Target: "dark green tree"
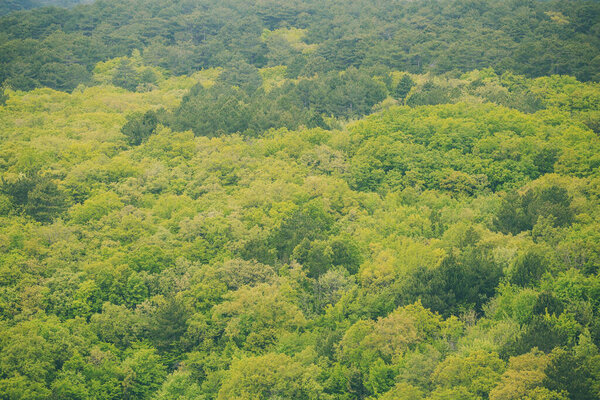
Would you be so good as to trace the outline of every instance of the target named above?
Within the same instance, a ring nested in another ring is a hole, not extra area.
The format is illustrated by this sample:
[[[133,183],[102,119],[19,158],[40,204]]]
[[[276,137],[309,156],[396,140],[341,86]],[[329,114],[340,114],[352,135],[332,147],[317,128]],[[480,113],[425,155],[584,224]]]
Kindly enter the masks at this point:
[[[593,400],[598,398],[598,393],[594,391],[591,380],[592,372],[586,364],[584,360],[572,353],[572,351],[560,348],[556,348],[550,355],[551,360],[550,365],[545,369],[546,377],[543,384],[549,389],[559,392],[563,390],[567,391],[570,399]]]
[[[114,73],[112,80],[113,85],[126,89],[130,91],[135,91],[140,82],[140,78],[138,73],[133,67],[129,61],[124,59],[120,61]]]
[[[10,198],[14,210],[30,216],[40,222],[50,222],[56,217],[66,210],[68,206],[68,199],[66,195],[49,176],[33,172],[20,177],[16,180],[11,182],[3,180],[0,184],[0,192],[6,195]]]
[[[238,87],[243,90],[249,95],[255,92],[262,84],[262,79],[256,67],[242,60],[238,60],[227,65],[224,70],[219,76],[218,81],[224,83],[225,85]]]
[[[127,117],[127,121],[122,127],[121,131],[126,137],[128,144],[133,146],[137,146],[144,142],[149,137],[156,132],[158,121],[157,113],[151,110],[144,113],[133,113]]]
[[[542,253],[533,249],[528,251],[523,255],[517,259],[514,265],[511,277],[510,279],[513,284],[525,287],[537,284],[542,275],[547,269],[548,262]]]
[[[573,211],[571,208],[571,198],[565,188],[554,185],[552,186],[530,190],[522,195],[511,193],[506,196],[503,201],[494,221],[495,228],[504,233],[508,233],[517,234],[523,231],[532,229],[540,216],[551,218],[553,225],[558,227],[571,225],[574,215]]]
[[[397,84],[393,89],[392,96],[397,99],[402,100],[406,97],[412,88],[415,84],[411,77],[407,74],[404,74],[400,80]]]

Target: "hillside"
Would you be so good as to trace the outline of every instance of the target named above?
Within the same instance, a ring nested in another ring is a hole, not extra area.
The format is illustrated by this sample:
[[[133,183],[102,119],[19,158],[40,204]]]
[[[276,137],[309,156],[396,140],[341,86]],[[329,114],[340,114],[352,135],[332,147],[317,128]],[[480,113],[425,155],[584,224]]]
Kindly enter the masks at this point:
[[[179,2],[100,1],[70,9],[42,8],[0,17],[0,58],[3,87],[0,97],[0,399],[137,399],[510,400],[591,400],[600,398],[600,104],[597,2],[378,1],[284,2]]]
[[[263,0],[255,2],[236,0],[131,0],[125,1],[102,0],[70,9],[43,8],[24,13],[19,12],[0,18],[0,82],[5,82],[15,89],[29,89],[45,86],[61,90],[73,90],[79,83],[89,84],[95,64],[115,57],[129,56],[134,49],[140,50],[147,64],[165,68],[177,75],[213,67],[221,67],[243,61],[258,68],[288,64],[290,77],[307,76],[317,73],[363,67],[383,66],[413,73],[458,71],[462,72],[491,67],[501,73],[508,71],[532,77],[554,74],[568,74],[585,81],[600,81],[600,5],[599,1],[431,0],[357,0],[300,1],[294,0]],[[269,35],[265,41],[265,31],[292,30],[290,35]],[[304,35],[292,34],[303,29]]]
[[[3,0],[2,4],[0,4],[0,16],[1,16],[17,11],[29,10],[34,8],[55,6],[58,7],[71,7],[80,4],[90,3],[94,0]]]

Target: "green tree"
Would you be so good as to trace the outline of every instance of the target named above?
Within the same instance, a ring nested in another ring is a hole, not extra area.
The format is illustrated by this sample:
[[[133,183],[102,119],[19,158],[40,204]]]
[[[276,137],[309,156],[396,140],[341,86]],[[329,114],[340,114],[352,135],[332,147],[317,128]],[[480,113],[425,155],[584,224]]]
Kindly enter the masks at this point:
[[[178,370],[169,375],[153,399],[160,400],[175,400],[188,399],[203,398],[202,389],[193,378],[189,372]]]
[[[49,176],[34,172],[19,176],[15,181],[7,181],[3,179],[0,185],[0,192],[8,196],[15,211],[23,213],[40,222],[50,222],[56,217],[60,215],[67,209],[68,203],[67,196]]]
[[[130,61],[126,59],[122,59],[119,63],[116,68],[112,79],[112,84],[116,86],[121,87],[130,91],[135,91],[140,82],[140,79],[139,75],[132,65]]]
[[[123,382],[123,399],[139,400],[150,399],[154,393],[162,384],[166,376],[166,368],[162,364],[159,357],[154,349],[141,347],[133,350],[123,362],[124,379]]]
[[[152,111],[148,111],[145,113],[134,113],[128,116],[126,122],[121,129],[121,133],[127,138],[128,145],[137,146],[145,141],[156,132],[158,121],[156,112]]]
[[[440,386],[446,388],[464,388],[470,393],[481,398],[487,398],[490,392],[495,386],[505,369],[505,363],[495,354],[479,350],[465,356],[452,355],[438,365],[433,376],[433,381]]]
[[[415,84],[412,78],[408,74],[404,74],[400,80],[393,89],[392,94],[394,98],[401,100],[405,99],[408,94],[412,88]]]
[[[315,378],[319,372],[315,365],[303,365],[285,354],[268,353],[266,355],[241,359],[233,362],[225,380],[219,391],[217,399],[235,399],[244,400],[278,398],[283,399],[318,399],[322,397],[321,386]]]
[[[510,279],[513,284],[525,287],[535,285],[539,280],[547,269],[548,262],[540,250],[531,249],[519,257],[514,264],[512,273]]]
[[[554,185],[533,190],[529,190],[522,195],[514,194],[510,194],[505,197],[494,221],[495,227],[503,233],[508,233],[517,234],[525,230],[531,230],[540,216],[551,218],[555,227],[567,226],[572,223],[574,214],[571,208],[571,198],[565,188]]]

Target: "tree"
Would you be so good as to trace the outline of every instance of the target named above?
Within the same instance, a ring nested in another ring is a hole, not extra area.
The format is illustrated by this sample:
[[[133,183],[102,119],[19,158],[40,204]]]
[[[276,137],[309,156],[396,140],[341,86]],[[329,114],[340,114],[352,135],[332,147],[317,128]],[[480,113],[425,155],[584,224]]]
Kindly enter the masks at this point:
[[[190,315],[190,311],[182,299],[178,297],[169,297],[162,301],[156,309],[152,312],[148,326],[149,336],[159,352],[177,352],[182,350],[179,345],[179,341],[187,329],[187,321]]]
[[[112,80],[113,85],[126,89],[130,91],[135,91],[140,82],[139,75],[136,70],[132,67],[130,60],[124,59],[120,61],[115,70]]]
[[[548,262],[543,254],[539,251],[531,249],[518,258],[514,264],[512,273],[510,279],[513,284],[525,287],[535,285],[539,280],[547,269]]]
[[[7,95],[4,87],[0,87],[0,106],[4,106],[5,105],[7,100],[8,100],[8,95]]]
[[[457,388],[461,387],[467,390],[468,392],[481,398],[487,398],[489,393],[493,389],[501,375],[505,369],[505,364],[496,354],[479,350],[473,352],[466,356],[452,355],[439,364],[433,376],[433,381],[442,388]]]
[[[121,129],[121,133],[126,137],[128,144],[134,146],[138,146],[155,133],[158,123],[157,113],[151,110],[144,113],[134,113],[128,116],[126,122]]]
[[[305,237],[294,249],[291,257],[302,265],[307,268],[307,274],[309,277],[316,278],[325,273],[332,265],[332,260],[333,252],[326,242],[320,241],[315,241],[311,242]]]
[[[285,262],[289,260],[295,248],[304,242],[306,244],[313,240],[317,239],[323,236],[328,229],[331,223],[331,217],[323,208],[320,204],[316,203],[306,205],[305,209],[298,209],[284,219],[280,226],[272,235],[271,241],[276,249],[279,259]],[[328,255],[322,254],[326,257]]]
[[[502,275],[502,271],[487,252],[473,247],[465,247],[460,255],[451,254],[444,259],[439,267],[435,268],[420,267],[416,269],[402,285],[401,295],[407,303],[420,299],[425,306],[445,316],[455,315],[467,309],[481,310],[484,303],[493,296]]]
[[[240,289],[243,286],[253,286],[262,283],[271,281],[275,278],[276,274],[274,270],[271,266],[262,264],[255,261],[248,261],[240,259],[233,259],[225,262],[221,265],[218,266],[218,273],[221,278],[227,285],[229,289],[234,290]]]
[[[546,377],[543,382],[545,387],[556,392],[566,391],[571,399],[589,400],[596,399],[598,394],[592,386],[590,379],[592,372],[589,368],[589,364],[587,364],[570,351],[562,348],[555,348],[550,355],[550,361],[546,371]],[[598,369],[596,364],[593,368]]]
[[[525,193],[521,195],[513,193],[509,194],[505,197],[494,221],[495,227],[502,232],[516,234],[526,230],[531,230],[540,216],[551,218],[555,227],[567,226],[571,224],[574,216],[573,210],[571,208],[571,198],[566,189],[555,185],[539,188],[534,190],[530,189]]]
[[[415,84],[410,75],[404,74],[400,80],[394,88],[392,93],[393,97],[397,99],[402,100],[406,97],[412,88]]]
[[[221,82],[228,86],[233,86],[238,87],[250,95],[256,91],[262,84],[262,79],[256,67],[242,60],[230,63],[226,66],[224,71],[219,75],[218,82]]]
[[[315,365],[303,365],[284,354],[269,353],[262,356],[243,358],[233,362],[217,396],[217,400],[234,399],[244,400],[263,399],[303,399],[310,400],[322,398],[321,387],[316,378],[319,372]]]
[[[231,133],[244,132],[249,128],[250,115],[248,105],[249,99],[246,93],[239,89],[223,83],[218,83],[208,89],[200,84],[195,85],[187,96],[182,99],[181,104],[173,113],[173,128],[180,130],[191,129],[195,135],[213,137]]]
[[[15,181],[7,181],[3,179],[0,185],[0,192],[8,196],[11,201],[12,205],[17,212],[22,212],[40,222],[50,222],[67,209],[68,203],[67,196],[48,175],[42,175],[36,171],[25,175],[19,176]]]
[[[153,398],[157,400],[170,400],[193,399],[202,397],[202,391],[199,385],[193,378],[190,373],[182,370],[178,370],[169,375],[157,393]]]
[[[166,376],[166,368],[161,364],[160,359],[155,350],[151,348],[140,347],[131,351],[128,357],[124,360],[123,365],[124,376],[123,383],[123,399],[140,400],[150,399],[154,393],[161,385]]]
[[[406,104],[412,107],[422,105],[433,105],[451,103],[454,96],[453,90],[436,84],[432,81],[428,81],[421,87],[412,91],[412,93],[406,100]]]
[[[402,382],[396,384],[393,388],[377,399],[382,400],[420,400],[424,398],[423,391],[419,388],[409,384]]]
[[[308,322],[300,309],[293,300],[295,293],[289,289],[287,281],[283,280],[270,284],[263,283],[252,287],[243,287],[229,295],[229,299],[221,304],[215,306],[212,310],[212,318],[224,337],[230,340],[238,346],[253,352],[258,352],[271,346],[280,334],[287,331],[295,331],[302,328]]]
[[[508,368],[503,374],[499,383],[490,393],[489,400],[516,400],[522,398],[536,388],[541,385],[546,376],[544,372],[549,362],[549,358],[542,352],[535,348],[530,352],[525,354],[510,358]]]

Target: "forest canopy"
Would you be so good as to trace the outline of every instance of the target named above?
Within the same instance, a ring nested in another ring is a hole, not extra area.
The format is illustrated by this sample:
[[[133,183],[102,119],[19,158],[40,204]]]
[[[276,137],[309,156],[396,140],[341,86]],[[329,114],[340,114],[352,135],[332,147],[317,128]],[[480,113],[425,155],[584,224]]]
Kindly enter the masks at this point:
[[[66,8],[0,11],[0,117],[0,399],[270,400],[592,400],[600,398],[600,8],[598,1],[489,1],[485,0],[399,1],[316,1],[102,0]]]
[[[78,84],[92,84],[92,70],[98,62],[129,55],[135,49],[140,50],[147,64],[163,68],[176,75],[189,74],[202,69],[243,62],[258,68],[287,64],[289,77],[304,76],[355,67],[386,66],[391,69],[419,73],[463,72],[491,67],[501,73],[507,71],[531,77],[558,74],[572,75],[583,81],[598,81],[600,77],[600,5],[597,1],[431,0],[407,1],[340,0],[318,1],[267,0],[258,2],[201,0],[134,0],[130,1],[100,0],[90,5],[78,6],[67,10],[60,8],[40,8],[25,12],[13,12],[0,18],[0,80],[15,89],[29,90],[38,87],[49,87],[60,90],[73,90]]]

